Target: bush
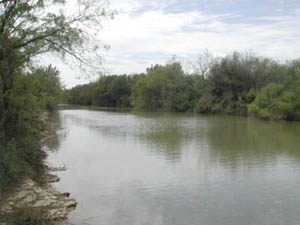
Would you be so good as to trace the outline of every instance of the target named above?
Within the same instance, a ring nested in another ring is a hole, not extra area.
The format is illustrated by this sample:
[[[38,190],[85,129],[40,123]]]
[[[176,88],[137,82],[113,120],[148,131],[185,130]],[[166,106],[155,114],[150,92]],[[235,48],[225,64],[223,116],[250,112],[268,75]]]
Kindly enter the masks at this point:
[[[261,89],[257,97],[254,102],[248,105],[248,111],[249,115],[262,119],[267,120],[300,120],[300,91],[299,74],[296,69],[295,71],[290,72],[289,76],[287,76],[283,83],[272,83]]]

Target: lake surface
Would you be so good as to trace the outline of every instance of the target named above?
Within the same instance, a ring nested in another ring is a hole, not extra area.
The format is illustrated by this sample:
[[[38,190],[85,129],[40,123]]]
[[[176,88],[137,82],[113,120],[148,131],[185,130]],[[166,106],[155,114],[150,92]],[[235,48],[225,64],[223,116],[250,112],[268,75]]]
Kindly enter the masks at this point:
[[[50,163],[54,165],[66,165],[67,171],[57,173],[62,180],[54,185],[59,191],[68,192],[78,201],[78,208],[70,214],[70,221],[77,225],[298,225],[300,221],[300,123],[272,122],[265,122],[231,116],[208,116],[189,114],[116,112],[84,109],[59,110],[60,129],[57,136],[47,144],[53,151],[49,158]]]

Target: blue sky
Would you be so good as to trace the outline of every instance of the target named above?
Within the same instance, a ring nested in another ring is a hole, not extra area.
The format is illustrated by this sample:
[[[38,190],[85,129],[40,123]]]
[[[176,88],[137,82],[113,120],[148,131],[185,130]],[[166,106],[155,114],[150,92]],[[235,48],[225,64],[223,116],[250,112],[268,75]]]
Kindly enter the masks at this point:
[[[194,61],[203,50],[207,49],[215,55],[222,56],[230,53],[236,50],[241,52],[252,51],[261,56],[271,57],[279,61],[283,61],[300,57],[300,0],[178,0],[111,0],[111,7],[118,10],[118,14],[114,20],[104,22],[103,29],[99,35],[100,39],[111,46],[110,50],[104,52],[104,63],[107,73],[113,74],[134,73],[144,72],[152,64],[159,63],[163,64],[174,55],[181,59]],[[61,65],[57,65],[62,71],[62,78],[67,87],[89,81],[84,79],[78,80],[74,79],[74,71]]]

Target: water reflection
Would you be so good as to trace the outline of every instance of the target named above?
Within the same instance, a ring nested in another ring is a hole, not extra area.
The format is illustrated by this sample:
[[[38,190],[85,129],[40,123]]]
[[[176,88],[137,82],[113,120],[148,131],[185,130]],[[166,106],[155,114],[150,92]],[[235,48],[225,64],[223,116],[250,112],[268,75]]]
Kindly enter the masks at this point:
[[[204,149],[210,148],[209,152],[212,162],[216,161],[224,163],[230,162],[233,164],[245,160],[249,161],[250,166],[253,159],[256,163],[261,159],[263,164],[267,160],[275,160],[277,156],[283,156],[292,157],[293,160],[300,160],[300,152],[298,148],[300,145],[300,139],[298,135],[300,132],[300,123],[276,122],[269,122],[259,121],[237,117],[225,116],[201,116],[193,114],[144,113],[132,113],[113,111],[108,108],[106,112],[93,110],[89,111],[89,116],[84,116],[87,110],[82,110],[66,111],[71,113],[64,115],[63,124],[60,128],[60,133],[54,141],[49,142],[51,148],[57,149],[60,139],[64,138],[69,127],[67,123],[75,123],[93,130],[111,138],[133,137],[147,145],[153,146],[148,149],[154,151],[158,154],[164,154],[167,160],[179,161],[183,152],[187,146],[192,145],[200,152]],[[56,114],[57,121],[61,120]]]
[[[43,147],[49,149],[47,150],[56,151],[59,149],[62,138],[65,138],[62,122],[61,118],[58,112],[53,112],[52,114],[51,112],[49,119],[51,128],[49,129],[48,127],[50,133],[47,135],[49,135],[43,142]]]
[[[300,189],[299,139],[300,123],[272,123],[250,120],[244,118],[221,116],[203,116],[191,114],[143,113],[117,112],[78,109],[60,111],[60,117],[65,131],[59,134],[56,141],[58,150],[54,160],[64,162],[69,169],[61,174],[61,182],[56,185],[59,190],[70,192],[79,202],[78,208],[71,216],[71,221],[76,224],[89,224],[96,225],[121,224],[186,225],[199,224],[213,225],[218,224],[245,225],[260,224],[264,225],[297,224],[300,218]]]
[[[256,121],[251,119],[222,117],[217,120],[209,122],[209,124],[206,138],[209,144],[211,158],[224,164],[229,163],[233,166],[235,166],[240,163],[247,163],[248,166],[259,164],[264,165],[268,162],[273,163],[280,158],[287,157],[291,158],[291,160],[300,160],[300,152],[298,146],[300,146],[300,139],[298,136],[300,129],[299,123],[277,122],[279,123]]]
[[[160,154],[165,155],[166,159],[167,159],[171,161],[176,161],[180,160],[181,156],[182,147],[184,136],[183,136],[177,121],[169,120],[165,120],[167,121],[160,121],[155,128],[156,129],[147,130],[147,131],[144,136],[142,134],[140,138],[146,142],[147,144],[152,146],[150,150],[151,151],[156,151],[156,154]]]

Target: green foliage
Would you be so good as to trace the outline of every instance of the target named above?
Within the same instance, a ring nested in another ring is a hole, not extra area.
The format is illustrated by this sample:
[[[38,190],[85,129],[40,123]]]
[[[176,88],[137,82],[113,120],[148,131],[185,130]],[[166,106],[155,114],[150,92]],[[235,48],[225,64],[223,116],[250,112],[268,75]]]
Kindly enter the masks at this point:
[[[181,67],[180,63],[176,62],[167,64],[166,66],[161,66],[157,65],[147,70],[146,76],[140,78],[132,89],[132,97],[131,95],[132,105],[137,109],[154,111],[157,110],[172,111],[181,112],[192,111],[195,103],[195,99],[201,95],[201,87],[203,82],[203,78],[198,76],[189,76],[185,75]]]
[[[61,87],[57,72],[54,74],[49,72],[55,70],[50,66],[47,68],[39,68],[34,70],[34,72],[25,74],[20,72],[14,75],[14,86],[6,93],[5,104],[5,111],[2,106],[1,114],[0,150],[0,196],[12,186],[17,184],[24,176],[37,177],[42,173],[43,169],[42,159],[44,155],[40,149],[39,143],[41,126],[40,118],[41,112],[47,109],[51,110],[49,102],[53,100],[52,105],[55,108],[61,93]],[[3,105],[3,97],[2,102]]]
[[[210,59],[207,61],[205,56],[203,66],[200,61],[196,62],[200,65],[199,74],[185,74],[183,71],[179,62],[171,62],[163,66],[158,64],[147,69],[147,73],[133,76],[108,76],[102,77],[96,82],[85,85],[75,87],[65,92],[68,97],[68,102],[73,104],[94,105],[109,107],[133,107],[138,110],[157,111],[165,111],[184,112],[193,111],[201,113],[222,113],[246,116],[250,115],[256,117],[267,120],[299,120],[300,72],[300,65],[299,61],[295,61],[284,64],[279,64],[270,59],[256,57],[251,54],[243,54],[235,53],[221,59]]]
[[[248,111],[250,115],[261,119],[270,120],[300,120],[300,81],[299,83],[300,75],[300,71],[298,66],[298,62],[294,62],[287,66],[286,70],[288,73],[283,82],[279,83],[272,83],[261,89],[257,97],[253,103],[248,106]]]
[[[62,88],[59,76],[59,72],[56,68],[51,65],[47,66],[49,67],[41,67],[34,70],[32,74],[27,75],[27,76],[31,76],[33,81],[36,85],[34,94],[38,97],[38,101],[41,103],[41,107],[51,112],[55,110],[57,105],[61,100],[62,96]]]
[[[206,92],[208,93],[204,93],[199,99],[195,105],[195,108],[196,112],[203,113],[209,113],[218,112],[220,110],[214,103],[214,98],[211,94],[210,92]]]
[[[27,168],[24,161],[22,159],[18,154],[16,148],[13,144],[10,144],[6,145],[0,145],[1,149],[0,154],[0,199],[2,199],[3,195],[7,190],[8,192],[8,187],[9,187],[19,182],[20,177],[24,177],[25,173],[24,168]]]
[[[219,60],[215,60],[212,64],[209,72],[207,76],[207,83],[209,87],[205,92],[208,92],[199,101],[196,108],[198,112],[223,112],[232,114],[247,115],[247,105],[255,99],[255,90],[259,89],[272,81],[280,79],[278,74],[281,70],[280,66],[271,60],[258,58],[250,54],[243,55],[238,53],[234,53],[230,56],[228,56]]]
[[[47,220],[47,215],[41,210],[34,208],[29,207],[25,207],[25,208],[20,209],[13,213],[6,216],[5,217],[5,222],[9,225],[48,225],[52,224],[50,220],[48,218]]]
[[[193,75],[185,75],[179,62],[174,62],[163,66],[157,65],[147,69],[147,74],[115,76],[115,75],[102,77],[96,82],[84,85],[80,85],[64,92],[66,102],[71,104],[94,105],[108,107],[133,107],[140,110],[156,111],[158,110],[182,112],[193,111],[194,106],[201,94],[205,82],[203,76]]]
[[[97,54],[97,40],[89,35],[89,31],[101,22],[103,16],[112,16],[113,12],[103,11],[106,5],[92,0],[78,1],[81,10],[76,10],[77,14],[64,15],[62,10],[57,10],[53,5],[62,7],[66,1],[60,0],[14,0],[10,1],[5,0],[0,2],[0,129],[0,198],[12,186],[16,186],[25,176],[38,177],[43,169],[42,160],[43,156],[39,142],[41,126],[40,117],[41,111],[47,110],[53,111],[61,97],[61,87],[57,70],[51,66],[33,69],[30,73],[25,73],[32,65],[32,58],[47,52],[54,52],[66,59],[66,55],[77,61],[80,68],[92,67],[96,70],[101,64],[101,58]],[[29,219],[29,224],[39,223],[39,221]],[[92,61],[95,65],[91,66],[90,55],[96,56]]]
[[[38,91],[39,85],[38,79],[30,74],[26,75],[20,74],[15,76],[15,82],[14,86],[10,91],[6,99],[5,122],[2,116],[1,132],[2,138],[0,144],[1,148],[0,155],[0,195],[11,186],[19,182],[22,177],[26,176],[37,177],[43,170],[42,162],[43,154],[40,150],[39,138],[41,126],[41,123],[39,119],[42,109],[42,99],[38,96],[44,93]]]
[[[95,97],[91,100],[94,105],[106,107],[130,107],[129,97],[131,93],[131,88],[130,90],[131,82],[132,82],[131,77],[128,77],[124,75],[122,76],[107,76],[101,77],[97,83],[95,85]]]
[[[114,75],[112,76],[103,76],[96,82],[84,85],[79,85],[69,90],[65,90],[65,96],[66,102],[71,104],[88,105],[95,105],[105,107],[131,107],[130,100],[131,91],[131,87],[136,78],[133,76],[125,76],[127,75],[119,76]]]
[[[171,88],[168,82],[168,77],[163,75],[165,75],[165,68],[160,66],[156,66],[156,67],[149,69],[147,75],[139,79],[134,87],[133,86],[132,104],[135,108],[143,110],[148,110],[152,111],[157,110],[163,108],[164,102],[163,95]]]

